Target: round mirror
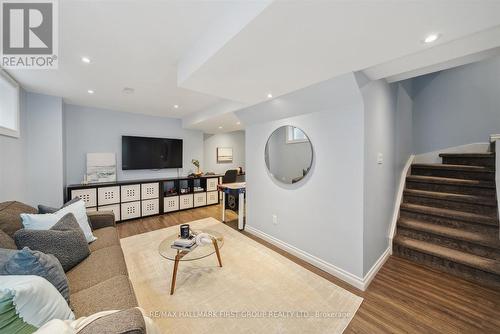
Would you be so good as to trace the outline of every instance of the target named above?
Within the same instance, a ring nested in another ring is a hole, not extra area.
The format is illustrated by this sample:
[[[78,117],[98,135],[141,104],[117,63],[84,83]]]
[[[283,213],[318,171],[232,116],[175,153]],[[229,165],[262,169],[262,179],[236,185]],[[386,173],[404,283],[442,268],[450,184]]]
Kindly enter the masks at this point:
[[[304,178],[309,172],[311,168],[313,160],[313,149],[310,141],[307,135],[299,128],[292,126],[282,126],[274,131],[270,136],[267,142],[265,150],[265,159],[266,165],[271,175],[277,180],[282,183],[291,184],[298,182]]]

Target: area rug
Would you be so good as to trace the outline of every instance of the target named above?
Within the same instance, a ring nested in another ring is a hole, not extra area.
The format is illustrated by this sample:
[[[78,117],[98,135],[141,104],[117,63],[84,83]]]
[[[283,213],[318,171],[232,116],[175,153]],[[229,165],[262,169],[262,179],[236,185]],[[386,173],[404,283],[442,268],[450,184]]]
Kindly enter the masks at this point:
[[[224,244],[221,249],[222,269],[218,265],[215,254],[200,260],[180,262],[175,293],[170,296],[170,286],[174,262],[161,257],[158,252],[158,247],[162,240],[179,231],[179,227],[175,226],[129,237],[121,240],[130,278],[134,287],[139,304],[155,321],[165,333],[341,333],[348,325],[361,303],[363,299],[341,288],[213,218],[209,218],[191,222],[190,226],[195,229],[211,229],[224,235]]]

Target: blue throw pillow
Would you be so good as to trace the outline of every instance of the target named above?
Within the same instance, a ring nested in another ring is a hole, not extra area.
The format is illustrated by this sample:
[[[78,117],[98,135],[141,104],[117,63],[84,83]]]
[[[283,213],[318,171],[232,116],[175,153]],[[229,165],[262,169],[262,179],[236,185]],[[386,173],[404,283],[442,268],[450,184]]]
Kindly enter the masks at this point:
[[[69,305],[69,290],[67,278],[60,262],[55,256],[32,250],[27,247],[25,247],[21,250],[0,249],[0,275],[33,275],[43,277],[53,285],[61,294]]]

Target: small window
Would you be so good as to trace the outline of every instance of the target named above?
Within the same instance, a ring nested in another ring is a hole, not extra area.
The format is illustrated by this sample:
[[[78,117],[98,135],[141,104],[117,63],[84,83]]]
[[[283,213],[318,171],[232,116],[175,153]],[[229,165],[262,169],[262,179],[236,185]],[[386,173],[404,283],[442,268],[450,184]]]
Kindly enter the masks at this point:
[[[7,74],[4,71],[0,70],[0,135],[19,137],[20,132],[19,108],[20,110],[19,99],[20,89],[18,84]]]
[[[287,126],[286,131],[286,142],[287,144],[296,143],[308,142],[309,140],[308,138],[303,131],[296,127],[291,126]]]

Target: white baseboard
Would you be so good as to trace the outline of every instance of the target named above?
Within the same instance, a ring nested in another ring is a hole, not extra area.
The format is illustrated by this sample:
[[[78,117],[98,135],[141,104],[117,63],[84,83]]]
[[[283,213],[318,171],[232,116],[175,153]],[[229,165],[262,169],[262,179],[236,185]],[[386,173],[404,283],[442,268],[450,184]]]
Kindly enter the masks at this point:
[[[334,276],[351,285],[363,291],[365,291],[371,281],[390,255],[391,255],[390,251],[391,247],[388,247],[372,267],[368,273],[363,279],[317,257],[295,247],[263,232],[251,226],[246,225],[245,230],[254,235],[295,256]]]

